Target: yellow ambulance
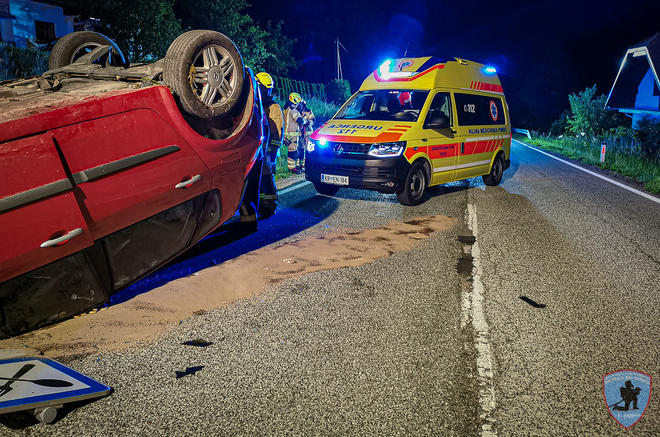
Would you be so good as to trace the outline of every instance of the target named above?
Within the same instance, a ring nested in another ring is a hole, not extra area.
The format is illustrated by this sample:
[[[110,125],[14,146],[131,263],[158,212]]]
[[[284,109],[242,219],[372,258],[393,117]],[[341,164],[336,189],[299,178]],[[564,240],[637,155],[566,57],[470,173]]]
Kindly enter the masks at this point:
[[[364,80],[358,92],[349,99],[332,118],[313,133],[306,147],[305,176],[321,194],[333,195],[342,187],[362,188],[387,193],[396,193],[401,205],[416,205],[423,202],[427,187],[482,175],[485,185],[498,185],[510,162],[511,129],[508,108],[499,78],[492,67],[458,58],[444,59],[424,57],[388,60]]]

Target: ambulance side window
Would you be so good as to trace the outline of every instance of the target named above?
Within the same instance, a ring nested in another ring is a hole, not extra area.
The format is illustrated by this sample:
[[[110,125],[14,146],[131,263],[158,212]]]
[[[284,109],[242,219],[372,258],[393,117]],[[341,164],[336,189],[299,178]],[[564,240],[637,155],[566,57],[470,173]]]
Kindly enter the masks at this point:
[[[447,127],[453,126],[452,108],[450,94],[445,92],[440,92],[435,95],[433,99],[429,108],[428,114],[426,118],[425,124],[429,124],[433,121],[438,122],[439,118],[443,115],[447,117],[448,123]]]
[[[462,126],[487,125],[505,125],[505,119],[502,101],[500,98],[483,95],[456,93],[455,97],[458,116],[458,123]]]

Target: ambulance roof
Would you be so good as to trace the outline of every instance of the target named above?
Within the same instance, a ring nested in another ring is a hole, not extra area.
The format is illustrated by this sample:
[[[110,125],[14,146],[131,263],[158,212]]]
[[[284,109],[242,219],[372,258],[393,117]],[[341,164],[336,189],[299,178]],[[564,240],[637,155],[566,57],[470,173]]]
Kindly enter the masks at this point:
[[[478,63],[458,58],[445,59],[432,57],[422,57],[420,58],[405,58],[388,60],[364,80],[360,90],[393,89],[423,89],[446,88],[471,90],[495,93],[503,93],[500,81],[494,69]]]

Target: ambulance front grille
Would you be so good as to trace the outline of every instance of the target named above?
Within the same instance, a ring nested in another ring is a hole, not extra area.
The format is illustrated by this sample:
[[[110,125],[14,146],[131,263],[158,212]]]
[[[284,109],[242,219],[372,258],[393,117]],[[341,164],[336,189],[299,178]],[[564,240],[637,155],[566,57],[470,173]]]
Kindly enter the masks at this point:
[[[395,168],[364,167],[341,165],[328,165],[311,162],[308,161],[306,165],[308,170],[321,173],[342,176],[365,178],[395,178]]]
[[[370,150],[371,144],[348,143],[343,143],[329,142],[329,150],[334,151],[336,146],[341,146],[342,150],[342,155],[364,155],[368,154],[369,150]]]

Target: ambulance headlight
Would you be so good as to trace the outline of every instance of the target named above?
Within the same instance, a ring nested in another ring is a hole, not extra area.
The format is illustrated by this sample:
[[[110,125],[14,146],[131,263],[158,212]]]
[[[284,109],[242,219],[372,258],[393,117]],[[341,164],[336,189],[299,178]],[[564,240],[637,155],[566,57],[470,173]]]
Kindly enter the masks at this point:
[[[401,155],[403,151],[406,147],[406,141],[399,141],[401,142],[380,143],[376,143],[372,145],[368,154],[372,156],[381,157],[397,157]]]
[[[309,139],[307,143],[306,148],[307,152],[312,152],[314,151],[316,146],[315,141],[316,140]]]

